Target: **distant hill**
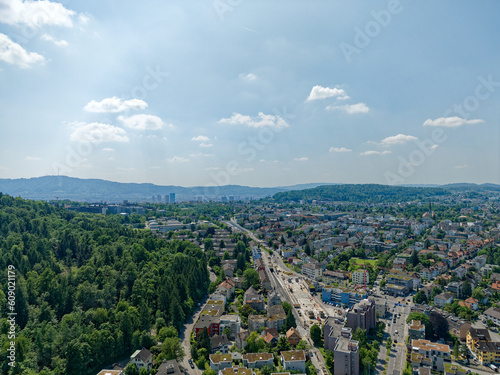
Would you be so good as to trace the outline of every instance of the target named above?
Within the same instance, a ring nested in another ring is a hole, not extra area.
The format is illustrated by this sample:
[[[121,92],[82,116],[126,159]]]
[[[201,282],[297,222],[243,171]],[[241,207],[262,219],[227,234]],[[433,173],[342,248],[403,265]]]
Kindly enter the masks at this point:
[[[315,187],[321,185],[317,183],[289,186],[264,188],[232,185],[205,187],[185,187],[169,185],[164,186],[147,183],[122,183],[98,179],[82,179],[64,176],[46,176],[37,178],[21,179],[0,179],[0,192],[14,196],[19,196],[26,199],[45,200],[54,200],[54,199],[93,202],[119,202],[126,200],[133,202],[142,202],[151,201],[152,196],[165,195],[176,193],[176,201],[194,200],[199,197],[210,199],[216,199],[222,196],[233,196],[243,199],[258,199],[270,196],[278,192]]]
[[[449,184],[443,185],[440,187],[450,190],[471,190],[476,191],[485,190],[496,191],[500,191],[500,185],[496,184],[488,183],[481,184],[467,183],[452,183],[454,184]]]
[[[375,203],[394,202],[402,202],[418,200],[424,200],[433,197],[452,194],[448,190],[441,188],[434,188],[412,187],[393,186],[370,184],[362,184],[360,185],[333,185],[321,186],[310,189],[277,193],[271,198],[275,201],[280,202],[307,200],[305,201],[318,200],[329,200],[343,202]]]

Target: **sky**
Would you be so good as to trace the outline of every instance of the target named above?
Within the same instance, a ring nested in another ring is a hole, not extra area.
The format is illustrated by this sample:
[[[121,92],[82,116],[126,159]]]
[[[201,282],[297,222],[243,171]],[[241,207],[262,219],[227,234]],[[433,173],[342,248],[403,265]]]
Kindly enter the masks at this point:
[[[280,186],[305,183],[441,184],[463,182],[500,184],[500,22],[500,1],[482,1],[480,7],[470,1],[391,0],[387,1],[206,0],[134,1],[87,0],[49,1],[0,0],[0,178],[26,178],[57,174],[83,178],[98,178],[122,182],[145,182],[163,185],[200,186],[217,185]]]

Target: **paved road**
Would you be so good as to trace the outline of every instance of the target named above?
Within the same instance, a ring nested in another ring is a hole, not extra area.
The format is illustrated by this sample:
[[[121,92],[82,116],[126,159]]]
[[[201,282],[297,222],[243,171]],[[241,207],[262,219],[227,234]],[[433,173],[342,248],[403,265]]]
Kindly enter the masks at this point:
[[[191,358],[190,349],[190,335],[194,325],[198,318],[199,314],[208,300],[208,298],[206,298],[201,302],[201,306],[196,309],[192,316],[188,319],[181,332],[179,336],[182,342],[182,346],[184,350],[185,354],[183,360],[179,362],[180,367],[182,367],[181,370],[192,375],[202,375],[202,371],[199,370],[196,365],[192,370],[187,360]]]
[[[411,311],[411,305],[401,301],[402,306],[393,307],[395,303],[399,303],[401,299],[397,299],[393,297],[387,296],[389,313],[387,315],[387,319],[382,320],[386,323],[386,328],[385,332],[392,338],[393,344],[390,350],[389,361],[387,367],[387,374],[392,374],[396,372],[401,373],[405,367],[407,350],[406,343],[408,335],[408,330],[406,320]],[[379,360],[385,364],[385,354],[382,358],[379,354]],[[377,373],[380,367],[377,363]]]

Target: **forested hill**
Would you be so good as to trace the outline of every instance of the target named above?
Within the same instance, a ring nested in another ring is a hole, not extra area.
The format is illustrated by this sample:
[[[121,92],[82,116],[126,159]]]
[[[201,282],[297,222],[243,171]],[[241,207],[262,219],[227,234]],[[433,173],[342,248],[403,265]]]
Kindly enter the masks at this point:
[[[28,201],[0,194],[0,267],[2,274],[0,281],[0,373],[30,375],[95,374],[114,361],[129,356],[136,348],[151,347],[156,359],[176,357],[170,350],[176,350],[177,332],[171,327],[164,343],[171,339],[173,344],[156,347],[150,330],[170,326],[179,328],[208,290],[209,278],[203,251],[190,243],[177,241],[168,242],[154,237],[149,231],[134,229],[123,225],[120,215],[103,216],[77,213],[57,208],[41,202]],[[7,271],[9,264],[16,269],[15,309],[17,313],[16,368],[9,367],[6,360],[9,345],[7,315]]]
[[[310,189],[276,193],[271,199],[278,202],[298,201],[303,200],[307,201],[316,200],[328,200],[342,202],[373,203],[396,202],[402,202],[418,200],[423,200],[438,196],[448,195],[452,193],[444,189],[438,188],[404,187],[370,184],[363,184],[361,185],[330,185],[320,186]]]

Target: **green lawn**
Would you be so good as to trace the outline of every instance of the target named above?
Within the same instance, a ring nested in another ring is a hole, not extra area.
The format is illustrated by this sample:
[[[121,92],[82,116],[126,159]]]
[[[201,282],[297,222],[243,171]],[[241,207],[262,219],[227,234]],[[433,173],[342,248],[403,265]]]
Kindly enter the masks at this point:
[[[356,264],[359,265],[363,265],[364,263],[368,265],[372,265],[375,266],[376,264],[376,260],[372,260],[356,258],[351,258],[350,262],[351,261]]]

